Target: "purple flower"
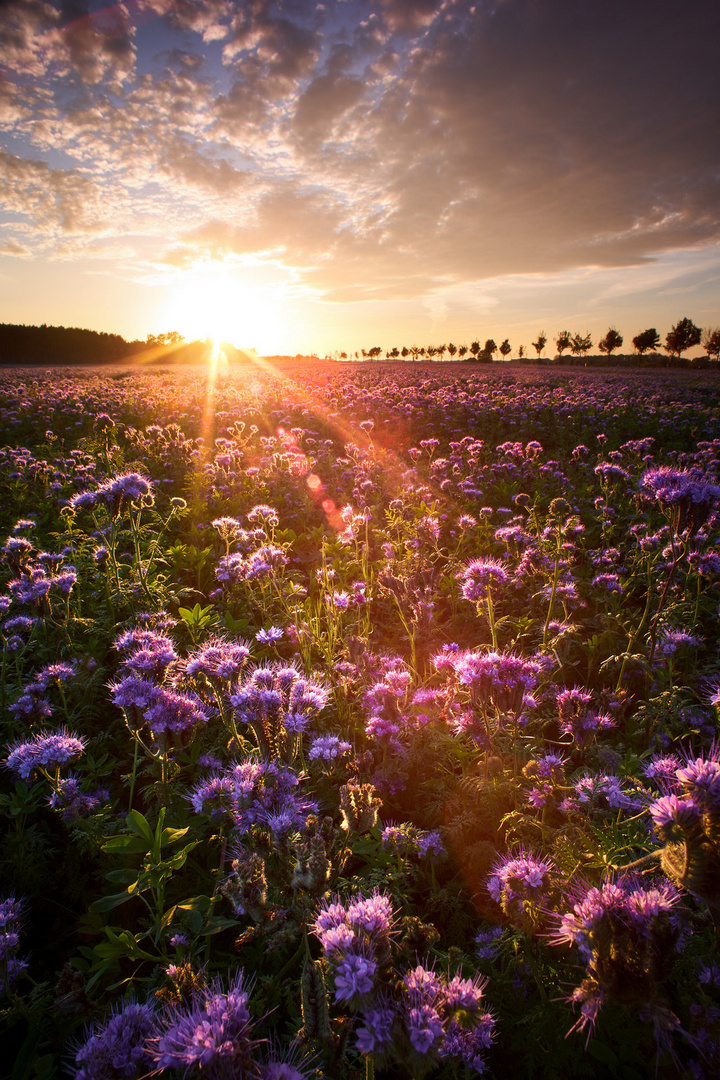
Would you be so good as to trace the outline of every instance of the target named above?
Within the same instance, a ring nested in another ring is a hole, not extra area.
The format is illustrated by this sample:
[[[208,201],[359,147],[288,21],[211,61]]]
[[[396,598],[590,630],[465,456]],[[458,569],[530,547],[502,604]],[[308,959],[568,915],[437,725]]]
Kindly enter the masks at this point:
[[[554,867],[549,859],[537,857],[530,852],[520,851],[517,855],[500,856],[496,861],[487,880],[487,889],[493,899],[500,904],[505,915],[523,927],[534,924],[537,920],[527,905],[531,905],[534,910],[542,906],[554,884]]]
[[[243,1073],[249,1057],[251,1062],[259,1042],[251,1038],[252,1027],[248,1005],[248,994],[243,988],[243,972],[239,971],[231,980],[227,992],[223,988],[220,980],[213,980],[206,989],[195,991],[187,1004],[168,1008],[160,1019],[160,1034],[151,1054],[159,1070],[171,1068],[181,1070],[184,1075],[195,1074],[217,1080]]]
[[[465,568],[457,575],[463,596],[470,601],[475,601],[485,598],[487,587],[501,585],[510,579],[505,565],[499,561],[491,558],[478,558],[466,564]]]
[[[396,1014],[391,1005],[382,1003],[375,1007],[364,1009],[361,1013],[362,1024],[356,1029],[356,1047],[361,1054],[378,1053],[382,1054],[392,1042],[392,1030],[396,1020]]]
[[[535,687],[541,670],[539,663],[510,653],[491,651],[486,653],[467,651],[443,656],[443,664],[451,666],[460,685],[469,687],[475,700],[482,702],[490,700],[503,712],[518,712],[522,706],[523,697]]]
[[[720,751],[714,744],[706,757],[689,758],[683,767],[676,769],[676,775],[682,789],[693,797],[704,809],[713,810],[717,808],[720,803]]]
[[[556,944],[568,943],[576,946],[587,969],[587,977],[569,999],[581,1005],[581,1016],[574,1027],[591,1033],[601,1006],[606,998],[618,997],[625,1005],[634,1001],[646,1009],[659,1002],[661,984],[681,938],[681,921],[676,909],[681,899],[677,889],[668,881],[646,887],[636,875],[628,875],[617,880],[609,880],[599,888],[587,887],[580,893],[572,911],[558,917],[558,924],[553,939]]]
[[[113,1012],[109,1020],[86,1031],[86,1041],[76,1050],[74,1080],[117,1080],[137,1076],[140,1069],[144,1075],[150,1064],[148,1041],[154,1030],[154,1014],[150,1005],[124,1002]]]
[[[15,773],[21,780],[27,780],[36,769],[52,770],[82,756],[87,742],[83,737],[71,734],[64,728],[54,733],[42,732],[35,735],[31,740],[15,744],[5,762],[6,767]]]
[[[18,977],[28,966],[25,960],[17,957],[17,953],[22,926],[24,911],[23,901],[16,899],[13,895],[0,900],[0,971],[7,977],[0,977],[0,995],[13,987]]]
[[[503,928],[498,926],[488,930],[480,930],[474,939],[477,946],[476,952],[480,959],[492,961],[497,957],[500,947],[500,939],[502,938]]]
[[[92,794],[83,792],[77,778],[72,775],[59,781],[56,789],[51,795],[48,801],[50,808],[61,811],[63,820],[68,823],[73,821],[80,817],[85,817],[95,812],[110,797],[106,789],[99,789]]]
[[[250,656],[250,648],[242,641],[231,641],[221,636],[212,636],[189,654],[185,666],[186,673],[191,677],[202,674],[211,680],[228,680],[240,674]]]
[[[324,736],[319,736],[312,740],[310,747],[306,756],[309,761],[320,760],[327,762],[332,762],[351,752],[352,748],[351,744],[341,739],[335,735],[328,735]]]
[[[346,952],[343,958],[337,965],[334,972],[335,992],[336,1001],[349,1000],[355,997],[361,997],[372,992],[377,965],[371,958],[352,952]]]
[[[455,1021],[451,1021],[446,1031],[442,1046],[437,1050],[440,1058],[459,1059],[469,1068],[480,1074],[484,1073],[486,1067],[483,1055],[484,1051],[490,1047],[494,1033],[495,1019],[490,1013],[485,1012],[472,1028],[463,1027]]]
[[[271,626],[267,630],[263,629],[257,632],[255,636],[258,641],[264,644],[272,644],[282,638],[284,634],[283,629],[277,627]]]
[[[442,1020],[436,1010],[430,1005],[425,1002],[416,1007],[411,1007],[407,1013],[407,1021],[410,1040],[417,1053],[425,1055],[430,1049],[434,1048],[443,1034]]]

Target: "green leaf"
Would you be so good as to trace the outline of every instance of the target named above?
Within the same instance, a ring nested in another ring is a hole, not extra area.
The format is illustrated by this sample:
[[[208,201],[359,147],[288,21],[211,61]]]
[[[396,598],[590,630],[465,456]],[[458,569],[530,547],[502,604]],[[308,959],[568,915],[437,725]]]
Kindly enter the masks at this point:
[[[178,829],[165,828],[162,833],[161,842],[162,846],[175,843],[188,833],[189,827]]]
[[[146,818],[138,810],[133,810],[126,816],[126,824],[129,830],[136,835],[147,840],[149,845],[152,845],[155,839],[154,834]]]
[[[135,881],[130,884],[121,892],[102,897],[93,903],[90,908],[90,912],[100,913],[112,910],[126,902],[142,891],[139,886],[139,881]]]
[[[141,853],[143,854],[148,851],[148,844],[146,840],[138,836],[122,835],[123,836],[112,837],[103,844],[101,850],[108,853],[119,852],[125,852],[129,854]]]

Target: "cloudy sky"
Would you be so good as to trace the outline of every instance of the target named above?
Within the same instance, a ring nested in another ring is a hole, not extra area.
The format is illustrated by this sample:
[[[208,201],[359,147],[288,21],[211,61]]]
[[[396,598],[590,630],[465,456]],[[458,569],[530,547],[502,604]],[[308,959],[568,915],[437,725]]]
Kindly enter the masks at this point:
[[[662,334],[686,314],[702,327],[720,325],[720,81],[717,76],[720,5],[714,0],[221,0],[127,0],[119,5],[75,0],[4,0],[0,4],[0,321],[82,326],[135,338],[174,329],[193,337],[217,334],[262,352],[319,352],[509,337],[513,346],[565,329],[601,335],[613,324],[627,339],[652,325]]]

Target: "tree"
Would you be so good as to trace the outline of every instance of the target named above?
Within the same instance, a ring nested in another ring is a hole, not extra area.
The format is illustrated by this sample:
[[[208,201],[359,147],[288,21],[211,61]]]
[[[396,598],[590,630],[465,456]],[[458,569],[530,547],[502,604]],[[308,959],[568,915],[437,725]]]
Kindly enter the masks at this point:
[[[371,359],[377,359],[380,355],[383,350],[381,346],[375,346],[368,349],[367,356]]]
[[[555,340],[556,348],[559,355],[561,355],[566,350],[571,348],[572,340],[570,333],[566,330],[559,332]]]
[[[487,339],[484,346],[482,350],[483,354],[491,359],[493,355],[497,350],[498,347],[493,339]]]
[[[540,356],[548,340],[545,331],[541,330],[537,340],[538,341],[532,342],[532,344],[536,351],[538,357]]]
[[[519,359],[523,359],[525,355],[524,345],[522,343],[519,347],[518,352],[518,357]]]
[[[600,352],[611,356],[614,350],[620,348],[623,344],[623,337],[619,334],[615,328],[611,327],[603,338],[598,343],[598,348]]]
[[[401,355],[403,359],[406,359],[409,354],[410,356],[410,350],[405,346],[404,345],[401,351]]]
[[[642,356],[647,351],[653,351],[657,349],[660,340],[658,332],[655,328],[649,328],[640,333],[632,339],[632,343],[638,354]]]
[[[499,351],[504,358],[508,356],[512,350],[511,346],[508,339],[505,339],[499,347]]]
[[[702,344],[703,348],[710,359],[720,360],[720,328],[708,329],[703,333]]]
[[[701,343],[702,331],[689,318],[685,317],[672,327],[666,336],[665,349],[673,356],[681,357],[682,352]]]
[[[460,359],[462,360],[468,351],[468,347],[466,345],[462,345],[458,347],[458,354]]]
[[[447,350],[451,358],[454,357],[458,350],[457,346],[451,342],[447,346]]]
[[[580,355],[585,356],[586,354],[592,346],[591,334],[582,335],[577,333],[572,336],[570,344],[571,352],[575,355]]]
[[[470,346],[470,351],[474,359],[476,359],[481,351],[481,347],[479,341],[473,341]]]

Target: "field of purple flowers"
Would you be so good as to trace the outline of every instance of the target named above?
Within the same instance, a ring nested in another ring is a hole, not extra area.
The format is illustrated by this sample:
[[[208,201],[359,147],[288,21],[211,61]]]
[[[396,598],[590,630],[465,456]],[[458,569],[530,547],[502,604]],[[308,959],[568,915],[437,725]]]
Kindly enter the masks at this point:
[[[0,997],[3,1062],[12,1080],[207,1077],[211,1080],[359,1080],[363,1077],[708,1078],[720,1074],[720,651],[720,385],[708,373],[630,373],[322,364],[234,369],[214,377],[196,370],[6,370],[0,374],[0,593],[2,756],[0,776]]]

